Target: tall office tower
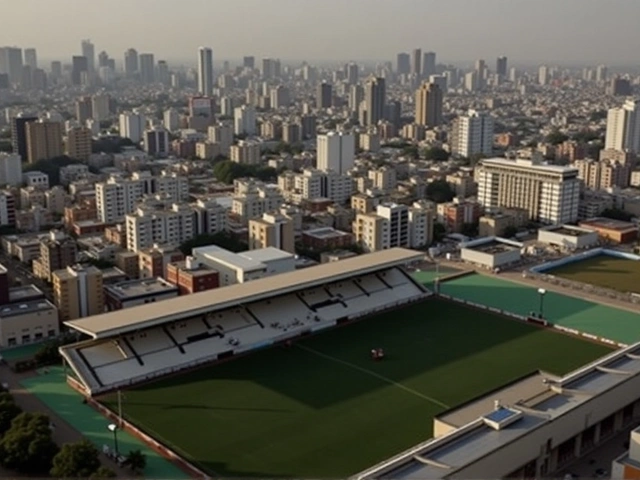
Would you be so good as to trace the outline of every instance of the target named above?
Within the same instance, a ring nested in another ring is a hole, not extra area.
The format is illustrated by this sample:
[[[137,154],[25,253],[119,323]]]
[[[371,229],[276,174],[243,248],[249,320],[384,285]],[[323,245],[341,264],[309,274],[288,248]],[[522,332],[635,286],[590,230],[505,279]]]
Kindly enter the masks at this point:
[[[281,67],[280,60],[269,58],[262,58],[262,65],[261,74],[264,79],[274,79],[280,77],[280,73]]]
[[[234,113],[234,135],[244,135],[251,136],[256,134],[256,113],[254,107],[249,105],[243,105],[243,106],[235,108]]]
[[[348,103],[349,111],[357,113],[361,103],[364,98],[364,88],[360,85],[351,85],[349,90]]]
[[[230,147],[233,143],[234,128],[231,125],[220,123],[209,127],[208,132],[208,140],[211,142],[220,144],[220,149],[223,154],[228,156]]]
[[[604,65],[599,65],[596,69],[596,81],[599,82],[603,82],[607,80],[608,72],[608,68]]]
[[[469,110],[468,114],[457,118],[453,124],[450,141],[451,151],[453,155],[468,158],[474,155],[481,154],[487,156],[491,156],[493,149],[493,145],[494,123],[493,119],[488,113]]]
[[[32,69],[34,70],[38,68],[37,55],[36,49],[34,48],[28,48],[24,50],[24,63]]]
[[[139,54],[139,62],[140,76],[141,82],[145,84],[149,84],[154,83],[155,79],[155,63],[153,54]]]
[[[416,92],[415,103],[416,103],[415,112],[415,123],[427,127],[432,128],[438,126],[442,123],[442,112],[443,96],[442,91],[438,85],[434,83],[429,83],[425,82]]]
[[[170,76],[168,64],[165,60],[159,60],[157,66],[157,82],[164,85],[168,86],[170,83]]]
[[[538,81],[539,85],[547,85],[549,82],[550,75],[549,74],[549,69],[547,66],[543,65],[539,67],[538,72]]]
[[[359,67],[355,62],[351,62],[346,65],[345,70],[345,75],[347,82],[351,85],[358,83],[359,75]]]
[[[289,108],[291,102],[289,89],[283,85],[279,85],[271,89],[270,94],[270,99],[271,109]]]
[[[22,78],[22,72],[23,62],[22,49],[15,47],[4,47],[0,49],[0,73],[6,73],[9,77],[9,81],[13,84],[19,84]]]
[[[421,49],[414,49],[412,53],[411,69],[410,73],[417,76],[421,76],[422,72],[422,53]]]
[[[37,121],[39,117],[24,113],[20,113],[11,120],[11,131],[12,147],[13,153],[20,155],[23,160],[27,160],[28,151],[27,150],[27,145],[26,126],[28,123]]]
[[[397,53],[396,67],[397,73],[400,75],[405,74],[409,74],[411,71],[411,56],[407,53]]]
[[[255,57],[253,56],[247,56],[243,57],[243,67],[249,69],[254,69],[255,67]]]
[[[146,119],[144,115],[134,111],[120,114],[119,119],[119,131],[120,137],[128,138],[135,143],[139,143],[142,139],[143,132],[146,128]]]
[[[109,95],[105,93],[94,95],[91,98],[91,118],[99,122],[108,119],[110,112],[110,101],[111,99]]]
[[[77,120],[80,125],[85,125],[87,120],[93,117],[93,106],[91,97],[87,96],[83,96],[85,97],[78,98],[75,103],[76,117]]]
[[[632,96],[632,88],[629,79],[617,77],[611,79],[610,84],[608,88],[608,94],[616,96]]]
[[[83,40],[81,43],[81,48],[82,56],[87,59],[87,65],[88,71],[92,72],[95,71],[95,47],[93,43],[89,40]]]
[[[640,153],[640,100],[634,99],[628,99],[621,108],[613,108],[608,111],[605,144],[605,150],[627,151],[635,153]]]
[[[205,97],[213,94],[213,63],[212,48],[200,47],[198,50],[198,92]]]
[[[580,190],[579,172],[577,168],[543,164],[534,160],[511,160],[499,158],[483,159],[478,167],[478,200],[488,212],[504,208],[522,208],[528,211],[530,219],[548,224],[562,224],[575,222],[578,218],[578,210]]]
[[[139,70],[139,58],[138,53],[135,49],[131,48],[125,52],[124,57],[124,71],[126,76],[129,77],[135,76]]]
[[[475,72],[477,76],[476,81],[476,86],[478,89],[482,89],[486,86],[487,70],[485,60],[480,59],[476,61],[475,68]]]
[[[384,78],[376,77],[372,77],[366,82],[365,89],[365,93],[366,125],[377,125],[380,120],[384,119],[384,115],[386,102],[386,86]]]
[[[332,131],[324,135],[317,135],[317,169],[326,172],[332,171],[341,174],[345,174],[354,167],[355,145],[355,139],[353,134],[349,133]]]
[[[62,126],[61,122],[40,121],[26,123],[27,156],[29,163],[34,163],[40,161],[62,156],[64,152],[63,145]]]
[[[519,73],[516,67],[511,67],[509,70],[509,81],[513,83],[516,83],[519,77]]]
[[[53,271],[51,276],[52,280],[55,304],[59,311],[60,320],[71,320],[99,314],[104,312],[103,271],[94,266],[81,266],[67,266],[66,268]]]
[[[82,85],[83,77],[88,71],[88,61],[86,57],[82,56],[73,56],[72,59],[72,75],[71,73],[72,84],[77,86]]]
[[[316,103],[317,108],[322,109],[326,109],[332,107],[332,85],[323,81],[322,83],[317,86]]]
[[[423,59],[422,70],[423,78],[428,78],[432,75],[436,74],[436,52],[425,52],[423,55]]]
[[[82,126],[72,128],[67,132],[66,151],[67,155],[72,158],[81,161],[88,161],[92,152],[92,131],[87,127]]]
[[[496,63],[496,74],[503,78],[507,78],[507,61],[508,61],[506,56],[501,56],[497,58]]]
[[[108,67],[109,65],[109,56],[106,51],[101,51],[98,55],[98,67]]]

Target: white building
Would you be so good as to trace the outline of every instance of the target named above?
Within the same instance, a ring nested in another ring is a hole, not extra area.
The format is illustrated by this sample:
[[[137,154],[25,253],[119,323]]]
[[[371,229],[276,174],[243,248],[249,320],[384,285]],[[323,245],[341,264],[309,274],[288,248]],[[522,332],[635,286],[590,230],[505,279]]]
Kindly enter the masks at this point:
[[[119,133],[122,138],[129,138],[133,143],[138,143],[142,140],[142,136],[146,126],[146,117],[140,113],[132,112],[134,113],[129,112],[120,114],[119,119]]]
[[[165,158],[169,153],[169,132],[165,127],[159,126],[154,127],[145,131],[143,137],[144,150],[147,154]]]
[[[166,129],[172,132],[178,129],[180,125],[180,116],[178,112],[175,108],[170,108],[164,111],[163,118],[163,124]]]
[[[213,245],[204,247],[194,248],[191,255],[202,264],[218,271],[220,286],[226,286],[239,283],[243,283],[265,277],[295,270],[295,255],[272,247],[247,251],[239,253],[234,253],[217,246]]]
[[[25,172],[22,177],[22,181],[26,184],[27,187],[32,187],[40,189],[45,190],[49,188],[49,177],[46,173],[38,171],[31,171],[29,172]]]
[[[103,121],[108,119],[110,115],[110,96],[106,94],[99,94],[91,96],[92,114],[92,118],[98,122]]]
[[[421,248],[430,245],[433,240],[434,214],[433,210],[420,202],[415,202],[409,209],[409,214],[408,218],[409,224],[409,246],[412,248]]]
[[[208,140],[211,142],[216,143],[220,145],[221,152],[225,155],[229,155],[230,148],[233,143],[234,130],[232,126],[227,124],[219,123],[219,124],[208,127]]]
[[[577,168],[565,166],[547,165],[536,160],[492,158],[482,160],[477,172],[478,190],[478,200],[487,211],[497,210],[502,207],[511,208],[522,208],[527,210],[531,219],[545,223],[554,224],[572,223],[578,219],[578,211],[580,188]]]
[[[126,230],[127,250],[135,252],[151,247],[155,244],[167,244],[178,245],[196,236],[194,211],[188,204],[173,204],[169,210],[165,210],[162,204],[159,209],[154,206],[141,205],[134,213],[125,216]]]
[[[611,149],[621,151],[630,151],[636,153],[640,152],[640,100],[628,99],[622,107],[609,109],[607,117],[607,125],[605,141],[605,149]]]
[[[469,157],[476,154],[491,155],[493,148],[494,122],[493,118],[487,113],[470,110],[467,115],[457,118],[454,122],[449,142],[451,147],[452,154],[456,156]]]
[[[22,183],[22,160],[19,154],[0,153],[0,185],[6,185],[17,186]],[[47,184],[48,182],[48,176],[47,178]]]
[[[201,95],[206,96],[212,95],[213,91],[213,65],[212,48],[200,47],[198,50],[198,91]]]
[[[279,186],[287,200],[293,203],[298,204],[305,200],[312,200],[322,198],[327,198],[338,204],[344,204],[348,202],[355,190],[354,182],[351,176],[342,175],[334,171],[324,172],[312,169],[306,169],[301,173],[297,174],[292,172],[286,172],[279,177]]]
[[[318,135],[317,140],[317,168],[324,172],[333,171],[339,174],[343,174],[350,170],[354,166],[355,148],[355,139],[352,133],[341,132],[330,132],[325,135]]]
[[[254,108],[248,105],[244,105],[234,109],[234,131],[235,135],[243,135],[252,136],[256,134],[256,113]]]
[[[232,213],[238,217],[243,224],[247,224],[249,219],[261,217],[265,213],[279,209],[284,202],[284,198],[276,186],[268,185],[259,185],[254,188],[236,194],[232,200]]]
[[[382,203],[376,207],[376,214],[386,220],[388,225],[388,234],[389,238],[388,243],[389,248],[398,247],[410,247],[409,222],[409,208],[405,205],[393,203]]]
[[[229,209],[212,200],[198,200],[193,206],[196,235],[205,234],[214,234],[226,231],[228,220]]]

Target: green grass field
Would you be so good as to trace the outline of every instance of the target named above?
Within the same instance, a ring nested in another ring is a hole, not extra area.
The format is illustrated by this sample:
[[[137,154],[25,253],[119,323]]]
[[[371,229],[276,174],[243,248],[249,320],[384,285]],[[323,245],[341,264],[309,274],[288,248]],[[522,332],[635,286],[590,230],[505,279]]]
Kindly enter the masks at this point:
[[[428,301],[309,337],[288,349],[277,347],[260,351],[220,364],[139,387],[124,393],[123,410],[127,418],[213,475],[225,477],[267,477],[336,478],[356,473],[431,436],[433,416],[538,368],[562,374],[609,352],[605,347],[439,300]],[[373,347],[384,347],[387,357],[383,362],[373,362],[368,354]],[[102,399],[114,409],[115,396]]]
[[[608,288],[622,292],[640,293],[640,261],[617,258],[605,255],[601,255],[577,262],[576,262],[550,270],[547,273],[563,278],[596,286]]]

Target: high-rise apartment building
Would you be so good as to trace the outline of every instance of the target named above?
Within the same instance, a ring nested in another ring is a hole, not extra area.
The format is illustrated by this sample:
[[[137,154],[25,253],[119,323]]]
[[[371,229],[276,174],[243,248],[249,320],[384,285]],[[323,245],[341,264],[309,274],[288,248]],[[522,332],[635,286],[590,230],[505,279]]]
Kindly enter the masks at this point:
[[[345,67],[345,77],[348,84],[353,85],[357,84],[359,79],[359,69],[358,64],[353,62],[349,62]]]
[[[60,122],[44,121],[40,120],[35,122],[30,122],[26,124],[26,132],[27,156],[29,163],[34,163],[40,160],[44,160],[62,156],[64,151],[63,146],[62,125]]]
[[[604,82],[607,80],[608,74],[608,68],[604,65],[599,65],[596,69],[596,81],[599,82]]]
[[[142,83],[146,84],[150,84],[155,82],[155,65],[154,54],[145,53],[139,55],[139,67],[140,79]]]
[[[0,185],[18,186],[23,182],[22,175],[22,160],[20,155],[0,152]]]
[[[339,174],[344,174],[354,167],[355,147],[355,139],[353,134],[344,132],[334,132],[336,131],[317,136],[317,168],[324,172],[333,171]]]
[[[411,74],[419,77],[422,73],[422,50],[418,48],[413,50],[412,54],[411,63]]]
[[[506,78],[507,76],[507,62],[508,60],[506,56],[501,56],[497,58],[496,63],[496,74],[502,78]]]
[[[289,89],[283,85],[279,85],[271,89],[270,94],[270,103],[272,109],[288,108],[291,102]]]
[[[28,48],[24,50],[24,64],[32,69],[32,71],[36,70],[38,68],[37,53],[36,49],[34,48]]]
[[[468,158],[474,155],[481,154],[487,156],[491,155],[493,148],[494,122],[492,117],[487,113],[470,110],[467,115],[459,117],[454,121],[449,140],[451,151],[453,155]]]
[[[170,206],[163,202],[155,204],[151,202],[140,205],[133,213],[125,215],[127,250],[134,252],[149,248],[156,244],[163,244],[178,245],[196,236],[195,219],[192,208],[187,204],[181,204],[175,203]]]
[[[136,75],[139,71],[139,60],[138,53],[135,49],[131,48],[125,52],[124,57],[124,72],[127,77],[132,77]]]
[[[263,58],[262,63],[261,74],[264,79],[274,79],[280,77],[281,64],[280,60],[276,59],[268,58]]]
[[[228,156],[230,148],[233,143],[234,128],[230,124],[219,123],[209,127],[208,130],[208,141],[216,143],[220,145],[221,154]]]
[[[280,213],[275,212],[263,213],[262,218],[254,219],[249,220],[248,228],[249,240],[249,250],[261,249],[271,247],[279,249],[291,253],[295,253],[294,230],[294,225],[292,220]]]
[[[55,304],[58,309],[61,320],[71,320],[104,313],[103,272],[95,266],[84,266],[76,265],[53,271],[52,280]]]
[[[28,156],[26,127],[28,123],[37,121],[39,117],[24,113],[20,113],[11,120],[11,134],[12,148],[13,152],[19,154],[23,160],[26,160]]]
[[[399,75],[405,74],[409,74],[411,71],[411,56],[407,53],[398,53],[396,61],[396,70]]]
[[[578,209],[580,193],[580,185],[578,168],[544,164],[536,160],[512,160],[496,158],[482,160],[477,172],[478,188],[478,200],[488,212],[495,211],[503,207],[526,209],[530,219],[549,224],[561,224],[575,222],[578,218]]]
[[[347,203],[350,199],[355,190],[353,179],[347,175],[342,175],[334,171],[323,172],[319,170],[311,169],[305,169],[302,173],[286,172],[278,177],[278,186],[284,197],[287,201],[298,205],[303,203],[308,200],[314,200],[320,198],[325,198],[342,205]]]
[[[110,96],[105,93],[94,95],[91,98],[91,118],[99,122],[103,121],[108,119],[110,115]]]
[[[423,54],[422,71],[422,75],[425,79],[437,73],[436,68],[436,52],[426,52]]]
[[[234,109],[234,131],[235,135],[244,135],[251,136],[256,134],[257,125],[256,124],[256,113],[254,107],[249,105],[244,105]]]
[[[243,67],[249,69],[253,70],[255,67],[255,57],[253,56],[244,56],[243,59]]]
[[[230,160],[236,163],[248,165],[259,165],[261,161],[261,145],[257,142],[240,140],[237,145],[232,145],[230,148]]]
[[[386,84],[384,78],[376,77],[372,77],[366,82],[365,89],[365,99],[366,121],[366,125],[377,125],[379,121],[383,120],[385,111],[386,101]]]
[[[143,135],[143,143],[144,151],[150,155],[161,157],[166,157],[169,153],[169,133],[167,129],[161,126],[154,126],[154,127],[145,131]]]
[[[213,57],[211,48],[203,47],[198,48],[198,90],[200,95],[207,96],[212,95],[213,91]]]
[[[627,151],[635,153],[640,153],[640,100],[634,99],[628,99],[621,108],[613,108],[608,111],[605,144],[605,149],[623,151]]]
[[[548,84],[550,80],[550,74],[549,69],[550,68],[545,65],[543,65],[539,67],[538,72],[538,84],[544,86]]]
[[[72,56],[72,67],[71,76],[72,84],[76,86],[82,85],[85,80],[87,75],[89,71],[88,66],[88,61],[86,57],[82,56]]]
[[[77,98],[75,105],[76,119],[80,125],[85,125],[87,121],[93,117],[93,106],[91,97],[87,96]]]
[[[322,82],[317,86],[316,103],[317,108],[322,109],[326,109],[332,107],[332,85],[326,82]]]
[[[119,119],[119,133],[121,137],[128,138],[135,143],[139,143],[142,139],[142,135],[146,128],[146,118],[143,114],[135,112],[128,112],[120,114]]]
[[[40,241],[40,257],[33,262],[33,272],[37,277],[50,281],[53,272],[67,267],[76,263],[77,249],[77,245],[74,239],[68,237],[61,231],[51,230],[49,237]]]
[[[68,130],[67,134],[66,149],[66,153],[70,158],[86,162],[88,161],[92,153],[92,133],[90,128],[82,126],[78,127],[74,127]]]
[[[17,47],[2,47],[0,50],[0,73],[8,74],[10,83],[14,84],[18,84],[22,81],[23,63],[23,56],[22,49]]]
[[[89,40],[83,40],[81,43],[81,48],[82,56],[87,59],[87,67],[88,71],[93,72],[95,69],[95,47],[93,43]]]
[[[573,165],[578,169],[578,178],[584,182],[585,186],[593,190],[602,190],[616,187],[625,188],[629,186],[631,171],[631,167],[615,161],[598,161],[590,159],[576,160]]]
[[[416,124],[431,128],[438,126],[442,123],[442,114],[443,96],[442,91],[438,85],[434,83],[429,83],[425,82],[416,92],[415,101],[415,122]]]

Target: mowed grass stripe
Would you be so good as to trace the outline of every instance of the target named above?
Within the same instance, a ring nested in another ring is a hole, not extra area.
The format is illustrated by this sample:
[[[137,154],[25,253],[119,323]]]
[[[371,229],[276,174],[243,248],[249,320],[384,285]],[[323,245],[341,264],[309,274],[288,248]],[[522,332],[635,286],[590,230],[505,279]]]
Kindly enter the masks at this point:
[[[300,339],[296,344],[342,361],[331,361],[299,348],[269,348],[219,364],[140,386],[127,391],[123,407],[127,418],[171,445],[175,445],[204,470],[219,477],[342,478],[351,475],[429,438],[432,434],[433,420],[444,408],[361,371],[368,370],[417,392],[430,392],[444,405],[457,405],[539,368],[561,375],[608,352],[607,348],[450,303],[431,299],[424,302]],[[370,348],[383,348],[388,357],[372,366]],[[117,396],[111,395],[105,400],[113,409],[117,406]],[[344,362],[360,368],[346,368]]]

